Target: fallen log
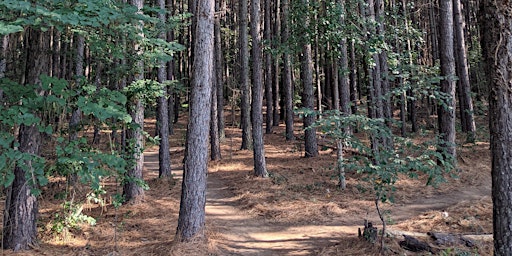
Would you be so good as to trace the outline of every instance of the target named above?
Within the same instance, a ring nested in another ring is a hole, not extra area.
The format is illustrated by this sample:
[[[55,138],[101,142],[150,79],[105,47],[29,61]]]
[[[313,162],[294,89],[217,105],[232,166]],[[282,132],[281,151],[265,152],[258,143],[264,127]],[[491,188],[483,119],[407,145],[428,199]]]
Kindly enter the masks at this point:
[[[411,236],[407,235],[403,235],[405,241],[401,241],[400,240],[399,245],[403,248],[410,251],[417,252],[427,251],[428,252],[435,253],[433,248],[427,243],[423,241],[421,241]]]
[[[415,237],[430,237],[429,232],[428,233],[414,232],[397,230],[387,229],[386,231],[386,235],[390,237],[396,237],[394,238],[400,237],[404,235],[407,235]],[[493,235],[491,234],[461,234],[458,236],[460,236],[465,239],[469,239],[473,241],[492,241],[493,239]]]

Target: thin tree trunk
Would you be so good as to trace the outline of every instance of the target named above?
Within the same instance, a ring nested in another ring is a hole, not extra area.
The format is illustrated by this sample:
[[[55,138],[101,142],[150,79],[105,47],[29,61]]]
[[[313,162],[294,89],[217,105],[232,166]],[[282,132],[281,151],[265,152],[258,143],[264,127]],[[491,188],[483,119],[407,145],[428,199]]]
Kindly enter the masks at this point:
[[[251,137],[252,139],[251,122],[251,112],[250,105],[251,92],[249,84],[249,48],[247,28],[248,26],[248,6],[247,4],[248,0],[239,0],[240,16],[240,23],[239,27],[241,68],[240,75],[240,82],[242,94],[241,103],[241,118],[242,138],[242,142],[241,149],[250,149],[252,144]]]
[[[190,119],[187,131],[187,136],[186,159],[184,165],[181,200],[176,239],[182,242],[188,242],[205,237],[205,224],[206,182],[208,163],[208,134],[210,118],[210,111],[212,95],[211,86],[213,82],[214,55],[214,0],[198,0],[198,8],[195,49],[193,76],[190,99]]]
[[[168,119],[169,135],[174,135],[174,122],[178,120],[175,117],[175,112],[179,112],[175,107],[176,94],[174,88],[167,88],[167,93],[168,97],[167,101],[168,113]],[[175,79],[174,72],[175,64],[175,60],[174,55],[171,60],[167,64],[166,68],[167,80],[171,81]],[[169,13],[168,18],[171,18],[174,14],[175,4],[174,0],[166,0],[166,8]],[[175,40],[174,30],[169,30],[167,33],[167,42],[171,42]],[[179,56],[179,54],[176,55]]]
[[[293,85],[292,76],[291,57],[289,52],[285,50],[284,55],[284,64],[283,73],[285,96],[285,118],[286,130],[285,134],[286,140],[294,140],[295,138],[293,130],[294,123],[293,102]],[[290,0],[282,0],[283,16],[283,38],[282,36],[283,43],[287,44],[290,36],[290,26],[289,22],[290,10]]]
[[[274,56],[273,77],[274,78],[273,85],[273,101],[274,99],[273,108],[273,126],[279,126],[280,120],[279,108],[280,106],[280,77],[280,60],[283,55]],[[278,44],[281,39],[281,11],[280,0],[276,0],[274,3],[274,9],[275,13],[274,20],[275,25],[274,26],[274,38],[273,42]],[[276,48],[278,46],[273,46]]]
[[[214,52],[213,71],[211,97],[210,138],[210,158],[212,161],[221,160],[220,139],[219,135],[218,108],[217,87],[222,85],[220,83],[222,74],[221,73],[219,79],[219,72],[223,72],[221,68],[219,70],[219,65],[222,65],[222,63],[218,61],[218,53],[221,49],[220,45],[217,44],[221,42],[216,37],[221,35],[217,33],[217,26],[220,26],[219,15],[216,14],[214,24]],[[220,9],[218,1],[215,4],[215,8],[216,10]]]
[[[252,102],[252,120],[254,168],[254,175],[261,177],[268,177],[268,173],[266,167],[263,134],[263,117],[262,113],[263,97],[263,86],[262,63],[262,53],[260,21],[260,8],[261,4],[260,0],[251,0],[251,26],[252,48],[253,79]]]
[[[266,117],[266,134],[271,134],[273,125],[273,95],[272,90],[273,86],[272,84],[273,80],[272,73],[272,62],[271,51],[265,51],[265,68],[264,66],[265,74],[265,83]],[[264,0],[265,7],[264,26],[264,39],[268,45],[271,40],[271,17],[272,13],[271,6],[271,0]]]
[[[169,132],[169,122],[168,99],[167,88],[164,88],[162,96],[158,98],[157,105],[157,123],[158,133],[161,138],[159,149],[159,177],[171,177],[171,160],[170,155]],[[159,83],[164,83],[167,79],[167,63],[162,61],[157,71],[157,78]],[[158,0],[158,6],[162,12],[158,14],[161,23],[165,23],[166,19],[166,14],[165,12],[166,8],[165,4],[166,4],[165,0]],[[167,40],[167,34],[164,30],[158,37],[163,40]]]
[[[216,90],[215,95],[216,99],[216,103],[217,115],[216,113],[218,133],[219,140],[223,140],[225,137],[225,128],[224,105],[224,89],[223,68],[224,64],[223,57],[221,31],[221,20],[225,16],[221,13],[224,13],[226,9],[225,6],[221,9],[220,3],[216,2],[215,6],[217,14],[215,21],[214,35],[215,39],[215,68]],[[219,157],[220,159],[220,152]]]
[[[358,92],[357,87],[357,77],[358,75],[356,61],[355,46],[355,42],[352,40],[350,43],[350,93],[351,111],[352,115],[357,113]]]
[[[303,77],[302,81],[303,83],[303,92],[302,101],[304,108],[313,111],[314,109],[313,66],[312,59],[311,43],[309,41],[309,37],[305,36],[302,47],[302,71],[301,73]],[[318,147],[316,135],[316,129],[311,127],[316,120],[316,116],[313,114],[308,114],[304,116],[305,138],[305,157],[314,157],[318,156]],[[310,23],[309,17],[305,17],[306,29]],[[303,2],[307,7],[309,4],[309,0],[303,0]]]
[[[464,27],[465,27],[460,0],[453,0],[454,16],[454,21],[455,25],[454,29],[455,37],[455,48],[457,60],[456,65],[458,80],[460,103],[460,112],[462,123],[463,131],[467,133],[466,142],[474,142],[476,128],[474,118],[473,102],[471,96],[471,86],[469,78],[469,66],[467,61],[466,44],[465,45]]]

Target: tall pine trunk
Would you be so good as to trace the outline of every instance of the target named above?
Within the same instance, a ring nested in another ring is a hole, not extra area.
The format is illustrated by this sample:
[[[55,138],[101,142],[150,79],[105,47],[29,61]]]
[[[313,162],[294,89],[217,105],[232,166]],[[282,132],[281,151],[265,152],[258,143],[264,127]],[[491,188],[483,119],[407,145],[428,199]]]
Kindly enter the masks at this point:
[[[452,0],[440,0],[439,6],[440,14],[440,31],[439,46],[441,70],[441,75],[443,78],[440,85],[440,91],[444,94],[442,99],[440,99],[442,105],[438,107],[438,118],[439,132],[441,141],[439,146],[440,150],[444,150],[455,158],[456,154],[455,139],[455,88],[455,63],[453,41],[454,32],[453,31],[453,9]]]
[[[32,194],[31,190],[37,181],[27,179],[34,170],[33,160],[25,160],[24,167],[17,164],[14,169],[14,179],[11,185],[7,189],[5,204],[5,213],[3,219],[3,248],[17,251],[30,249],[37,244],[37,226],[38,204],[37,197]],[[50,61],[50,42],[49,44],[50,37],[48,32],[37,31],[34,29],[28,29],[25,33],[24,41],[27,46],[26,71],[26,84],[35,85],[40,84],[39,77],[43,74],[49,75]],[[34,157],[38,157],[41,141],[41,135],[36,124],[26,125],[22,124],[19,129],[18,140],[19,145],[18,150],[23,153],[29,154]]]
[[[457,82],[459,89],[459,96],[460,102],[459,102],[462,130],[468,134],[466,140],[469,142],[474,142],[475,138],[476,124],[475,126],[473,104],[471,96],[471,87],[469,75],[469,66],[467,60],[467,55],[464,32],[464,28],[465,26],[462,12],[462,8],[460,0],[453,0],[455,42],[455,50],[457,75],[458,79]]]
[[[143,178],[143,166],[144,160],[143,149],[144,137],[143,133],[144,121],[144,105],[141,95],[135,95],[129,98],[129,102],[128,111],[132,117],[133,126],[127,131],[126,136],[127,140],[133,144],[128,147],[131,165],[127,171],[123,187],[123,196],[126,201],[132,203],[138,203],[143,200],[144,194],[144,190],[135,179],[142,180]],[[144,79],[144,63],[142,60],[138,59],[135,64],[135,74],[133,78],[135,81]],[[130,3],[136,7],[138,13],[142,13],[143,4],[143,0],[132,0]],[[135,43],[134,49],[139,58],[141,56],[141,45]],[[139,36],[143,37],[143,24],[141,20],[138,25],[139,29]]]
[[[242,138],[242,142],[241,149],[248,149],[252,146],[251,115],[251,110],[250,105],[251,92],[249,84],[249,46],[247,29],[248,25],[248,0],[240,0],[239,4],[240,20],[239,30],[240,44],[240,50],[239,55],[241,60],[240,83],[242,95],[241,102],[241,118]]]
[[[190,119],[187,131],[187,145],[186,147],[181,199],[177,231],[177,240],[183,242],[187,242],[198,239],[204,238],[205,231],[206,182],[208,163],[208,137],[211,106],[214,61],[214,0],[198,0],[197,21],[196,33],[194,45],[195,50],[193,76],[190,98]]]
[[[169,124],[168,97],[167,89],[164,87],[163,95],[158,98],[157,105],[157,123],[158,133],[161,139],[159,147],[159,177],[171,177],[171,161],[170,156],[169,131]],[[158,82],[162,83],[167,80],[167,63],[162,61],[157,71],[157,76]],[[162,12],[159,14],[159,18],[162,23],[165,23],[166,19],[165,6],[165,0],[158,0],[158,6]],[[167,40],[167,33],[163,30],[158,37],[163,40]]]
[[[288,50],[284,52],[284,66],[283,71],[285,103],[285,120],[286,130],[285,134],[286,140],[295,140],[293,129],[294,124],[293,101],[294,88],[292,78],[292,71],[291,56]],[[282,23],[283,27],[283,33],[282,42],[287,45],[290,37],[290,0],[282,0],[283,15],[283,19]]]
[[[512,62],[512,4],[508,1],[482,0],[480,20],[481,28],[481,44],[486,66],[486,72],[490,77],[489,108],[489,121],[491,135],[490,139],[492,159],[492,188],[494,255],[501,256],[512,255],[512,235],[511,231],[512,215],[512,133],[512,84],[510,83]]]
[[[307,35],[303,41],[302,50],[302,68],[301,70],[303,86],[303,90],[302,101],[303,107],[309,110],[314,110],[314,97],[313,74],[312,52],[310,40]],[[305,132],[305,157],[314,157],[318,156],[318,147],[316,135],[316,129],[311,127],[314,123],[316,119],[316,115],[312,114],[306,114],[304,117],[304,128],[307,128]],[[310,25],[310,17],[305,17],[305,23],[306,28]],[[309,5],[309,0],[303,0],[303,4],[307,6]]]
[[[266,167],[263,133],[263,117],[262,113],[263,97],[263,85],[262,62],[262,51],[260,31],[260,8],[261,4],[260,0],[251,0],[251,26],[252,48],[253,79],[252,102],[252,120],[254,169],[254,175],[262,177],[267,177],[268,175]]]

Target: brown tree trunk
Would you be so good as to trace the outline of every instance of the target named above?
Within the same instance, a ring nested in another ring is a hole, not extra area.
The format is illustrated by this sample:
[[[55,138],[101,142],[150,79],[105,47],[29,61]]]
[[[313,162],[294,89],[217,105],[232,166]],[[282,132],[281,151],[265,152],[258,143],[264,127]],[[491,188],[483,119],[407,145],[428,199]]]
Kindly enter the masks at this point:
[[[453,41],[454,32],[453,31],[453,9],[452,0],[440,0],[439,6],[440,14],[440,31],[439,46],[441,70],[441,75],[443,79],[441,82],[440,89],[444,96],[440,101],[442,102],[438,109],[438,122],[441,141],[439,146],[441,150],[444,150],[455,158],[456,157],[455,136],[455,88],[455,63]]]
[[[272,62],[271,51],[265,51],[265,68],[264,66],[265,74],[265,83],[266,117],[266,128],[265,132],[268,134],[272,134],[273,120],[273,95],[272,90],[273,86],[272,84],[273,80],[272,73]],[[268,44],[271,40],[271,17],[272,13],[271,6],[271,0],[264,0],[265,7],[264,24],[264,39]]]
[[[215,20],[214,36],[215,38],[215,69],[216,89],[215,96],[216,98],[217,112],[216,116],[217,120],[217,125],[219,141],[225,139],[225,128],[224,105],[224,88],[223,69],[224,63],[223,59],[221,25],[221,20],[225,16],[221,13],[225,13],[226,7],[221,7],[220,3],[216,3],[215,9],[218,14]]]
[[[310,40],[308,36],[303,39],[302,52],[302,68],[301,70],[303,86],[303,92],[302,99],[303,107],[312,111],[315,107],[314,102],[313,69],[311,46]],[[316,116],[312,114],[304,115],[304,128],[308,128],[305,132],[305,157],[314,157],[318,156],[318,147],[315,128],[310,128],[311,125],[313,125],[316,119]],[[309,17],[305,17],[306,29],[310,22]],[[303,2],[306,6],[309,5],[309,0],[303,0]]]
[[[286,130],[285,134],[286,140],[295,140],[293,129],[294,122],[293,103],[293,95],[294,87],[292,79],[292,70],[291,57],[289,52],[285,50],[284,57],[284,66],[283,71],[285,103],[285,118]],[[282,39],[284,44],[287,44],[290,36],[290,0],[282,0],[283,22],[282,20],[283,28],[283,35]]]
[[[467,133],[467,142],[474,142],[476,128],[474,118],[473,104],[471,96],[471,86],[469,76],[469,68],[467,60],[466,46],[465,42],[464,29],[465,26],[462,12],[462,8],[460,0],[453,0],[455,42],[455,55],[457,58],[456,63],[457,75],[458,77],[457,84],[459,88],[459,93],[460,103],[459,101],[462,131]]]
[[[164,89],[164,94],[158,98],[157,105],[157,123],[158,133],[161,139],[159,147],[159,177],[171,177],[171,162],[170,155],[169,132],[169,122],[168,99],[167,89]],[[157,76],[158,82],[162,83],[167,80],[167,63],[161,62],[159,67],[157,71]],[[160,22],[165,23],[167,14],[165,13],[166,7],[166,0],[158,0],[158,6],[162,12],[158,14],[159,16]],[[167,33],[164,31],[160,33],[159,38],[163,40],[167,40]]]
[[[492,184],[493,218],[494,255],[501,256],[512,255],[512,235],[510,228],[512,220],[512,132],[512,86],[510,82],[512,61],[512,4],[508,1],[482,0],[480,20],[481,28],[481,44],[488,74],[490,78],[489,109],[490,130],[491,136],[490,140],[492,159]]]
[[[5,204],[5,213],[3,219],[3,248],[17,251],[30,249],[37,244],[37,225],[38,204],[37,197],[32,194],[31,190],[37,183],[37,181],[27,179],[34,170],[34,160],[26,160],[23,167],[18,164],[14,169],[14,179],[12,184],[7,189]],[[39,77],[43,74],[49,75],[50,70],[50,37],[48,32],[43,32],[32,29],[28,29],[25,33],[25,44],[27,45],[26,72],[26,84],[36,85],[40,83]],[[39,149],[41,142],[41,136],[37,124],[28,125],[20,124],[18,139],[19,145],[18,150],[23,153],[29,154],[35,157],[39,156]]]
[[[182,190],[176,240],[183,242],[189,242],[197,238],[202,239],[205,235],[205,215],[206,193],[206,182],[208,163],[208,135],[210,119],[213,77],[214,59],[214,0],[198,0],[197,20],[194,63],[193,76],[190,99],[190,119],[187,131],[187,141],[186,154],[182,184]]]
[[[241,102],[241,118],[242,138],[242,142],[241,149],[249,149],[253,145],[251,140],[252,136],[251,125],[251,111],[250,104],[251,92],[249,84],[249,48],[247,28],[248,26],[248,0],[239,0],[240,23],[239,27],[240,47],[241,71],[240,72],[240,83],[242,95]]]
[[[251,26],[252,48],[253,79],[252,102],[253,153],[254,161],[254,175],[261,177],[268,177],[266,166],[264,145],[263,134],[263,117],[262,113],[263,95],[263,85],[262,62],[262,49],[260,31],[261,33],[260,24],[260,0],[251,0]]]
[[[123,192],[124,199],[128,202],[133,203],[138,203],[142,201],[144,196],[144,189],[134,179],[143,180],[143,169],[144,157],[143,153],[144,141],[143,131],[144,123],[144,104],[141,96],[135,95],[129,100],[129,112],[132,117],[132,121],[135,126],[126,132],[127,141],[132,141],[133,145],[129,147],[129,153],[131,157],[130,161],[133,161],[132,166],[128,168],[126,175],[126,180],[124,181]],[[140,80],[144,79],[144,64],[142,60],[137,60],[135,64],[136,72],[134,76],[134,81]],[[137,7],[138,12],[142,12],[143,4],[143,0],[132,0],[131,4]],[[134,49],[137,55],[141,56],[141,46],[138,44],[134,44]],[[143,24],[141,20],[138,25],[140,30],[140,36],[143,36],[142,31]]]

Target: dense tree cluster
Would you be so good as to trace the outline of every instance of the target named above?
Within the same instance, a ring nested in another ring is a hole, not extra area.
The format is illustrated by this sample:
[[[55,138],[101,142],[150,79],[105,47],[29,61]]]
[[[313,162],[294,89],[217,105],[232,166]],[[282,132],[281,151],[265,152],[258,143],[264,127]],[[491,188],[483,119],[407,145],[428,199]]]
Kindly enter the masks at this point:
[[[123,190],[116,203],[143,201],[145,185],[142,173],[144,143],[146,139],[160,140],[160,177],[171,177],[171,158],[168,139],[181,111],[187,107],[189,116],[180,215],[177,232],[183,242],[204,235],[204,212],[208,153],[213,161],[221,158],[220,143],[224,138],[224,109],[240,113],[240,119],[231,121],[242,129],[242,149],[254,150],[254,176],[268,177],[265,156],[264,133],[273,133],[273,127],[284,123],[286,141],[299,140],[304,142],[304,157],[317,157],[319,133],[335,138],[337,151],[337,169],[341,189],[345,188],[345,172],[359,164],[374,181],[378,181],[376,202],[388,199],[388,193],[401,171],[422,170],[418,162],[427,163],[425,170],[432,182],[456,166],[457,143],[476,141],[475,114],[488,112],[494,119],[490,122],[493,159],[493,194],[495,210],[495,245],[497,255],[510,255],[510,232],[504,229],[512,221],[506,209],[510,207],[510,139],[510,86],[505,78],[509,76],[510,4],[506,1],[462,0],[331,0],[327,1],[253,0],[160,0],[156,1],[128,0],[27,1],[5,0],[0,3],[0,182],[7,189],[2,246],[16,250],[27,249],[36,243],[37,195],[51,176],[65,177],[70,185],[79,182],[90,184],[92,189],[101,194],[100,179],[115,176]],[[407,145],[420,151],[433,145],[410,145],[406,137],[421,130],[435,130],[438,136],[434,152],[425,153],[417,158],[407,158],[402,146]],[[156,138],[152,138],[144,132],[144,117],[154,113],[157,120]],[[346,146],[354,149],[368,158],[351,160],[343,156]],[[370,143],[358,141],[353,133],[368,133]],[[299,117],[305,127],[300,132],[293,128]],[[458,126],[464,137],[456,133]]]

